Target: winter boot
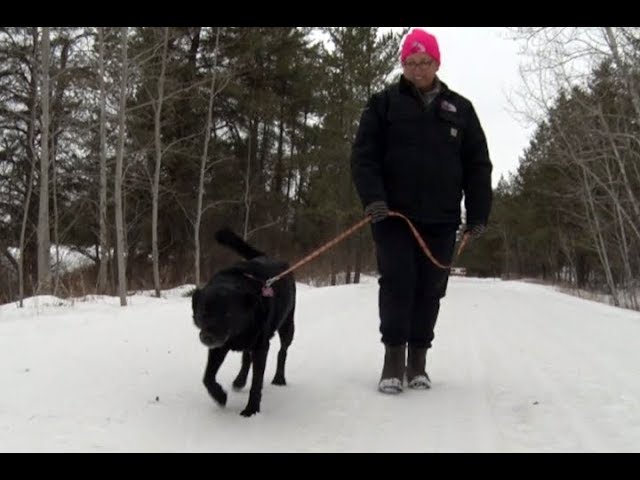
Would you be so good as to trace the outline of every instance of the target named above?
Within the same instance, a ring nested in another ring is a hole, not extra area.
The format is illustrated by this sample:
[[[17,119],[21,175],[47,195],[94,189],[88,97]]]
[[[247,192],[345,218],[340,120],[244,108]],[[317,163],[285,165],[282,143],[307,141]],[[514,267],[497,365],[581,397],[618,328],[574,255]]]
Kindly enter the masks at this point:
[[[396,394],[401,392],[403,388],[402,384],[405,367],[405,363],[406,345],[391,346],[385,344],[385,353],[383,370],[379,384],[379,390],[384,393],[392,394]]]
[[[418,348],[409,346],[408,353],[406,375],[407,373],[407,380],[409,388],[416,389],[429,389],[431,386],[431,382],[425,370],[427,349],[425,348]]]

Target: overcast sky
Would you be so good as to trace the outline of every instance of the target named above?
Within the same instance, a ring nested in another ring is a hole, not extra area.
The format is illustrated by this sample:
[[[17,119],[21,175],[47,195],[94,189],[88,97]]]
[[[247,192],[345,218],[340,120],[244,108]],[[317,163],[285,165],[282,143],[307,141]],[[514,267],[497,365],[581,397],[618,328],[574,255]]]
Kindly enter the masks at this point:
[[[519,44],[507,38],[507,29],[503,27],[442,27],[412,26],[423,29],[435,35],[439,44],[441,55],[441,67],[438,75],[448,86],[473,102],[487,137],[491,157],[494,167],[493,181],[494,187],[502,174],[508,179],[508,173],[516,170],[522,153],[528,144],[533,127],[522,123],[512,112],[513,108],[508,100],[521,85],[518,69],[520,60],[518,53]],[[402,27],[383,27],[398,29]]]

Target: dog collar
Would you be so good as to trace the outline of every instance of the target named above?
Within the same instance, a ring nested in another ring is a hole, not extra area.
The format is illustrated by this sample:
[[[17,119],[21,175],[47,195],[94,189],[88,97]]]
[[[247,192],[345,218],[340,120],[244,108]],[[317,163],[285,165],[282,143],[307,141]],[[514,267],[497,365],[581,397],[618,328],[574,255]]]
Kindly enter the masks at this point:
[[[250,274],[246,273],[244,273],[245,276],[261,283],[263,283],[261,290],[261,293],[263,297],[272,297],[274,296],[274,292],[273,287],[265,285],[263,281],[256,277]]]

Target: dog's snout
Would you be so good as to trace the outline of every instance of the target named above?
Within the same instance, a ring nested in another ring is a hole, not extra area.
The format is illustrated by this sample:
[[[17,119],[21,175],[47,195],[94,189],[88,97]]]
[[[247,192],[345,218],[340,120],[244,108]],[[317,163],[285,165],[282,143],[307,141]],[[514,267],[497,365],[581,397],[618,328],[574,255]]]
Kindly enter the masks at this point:
[[[199,336],[202,343],[208,346],[209,345],[213,343],[214,343],[214,337],[209,333],[204,330],[200,332]]]
[[[206,330],[201,330],[199,336],[200,340],[206,347],[211,348],[216,348],[222,346],[226,341],[229,335],[217,335],[210,332]]]

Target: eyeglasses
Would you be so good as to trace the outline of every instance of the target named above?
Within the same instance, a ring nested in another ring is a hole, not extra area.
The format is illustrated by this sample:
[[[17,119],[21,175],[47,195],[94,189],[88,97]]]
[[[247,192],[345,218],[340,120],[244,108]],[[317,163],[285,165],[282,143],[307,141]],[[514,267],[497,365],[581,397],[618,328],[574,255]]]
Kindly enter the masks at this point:
[[[435,60],[431,59],[432,60],[425,60],[418,62],[408,61],[403,64],[405,67],[410,69],[421,68],[421,69],[429,67],[435,63]]]

